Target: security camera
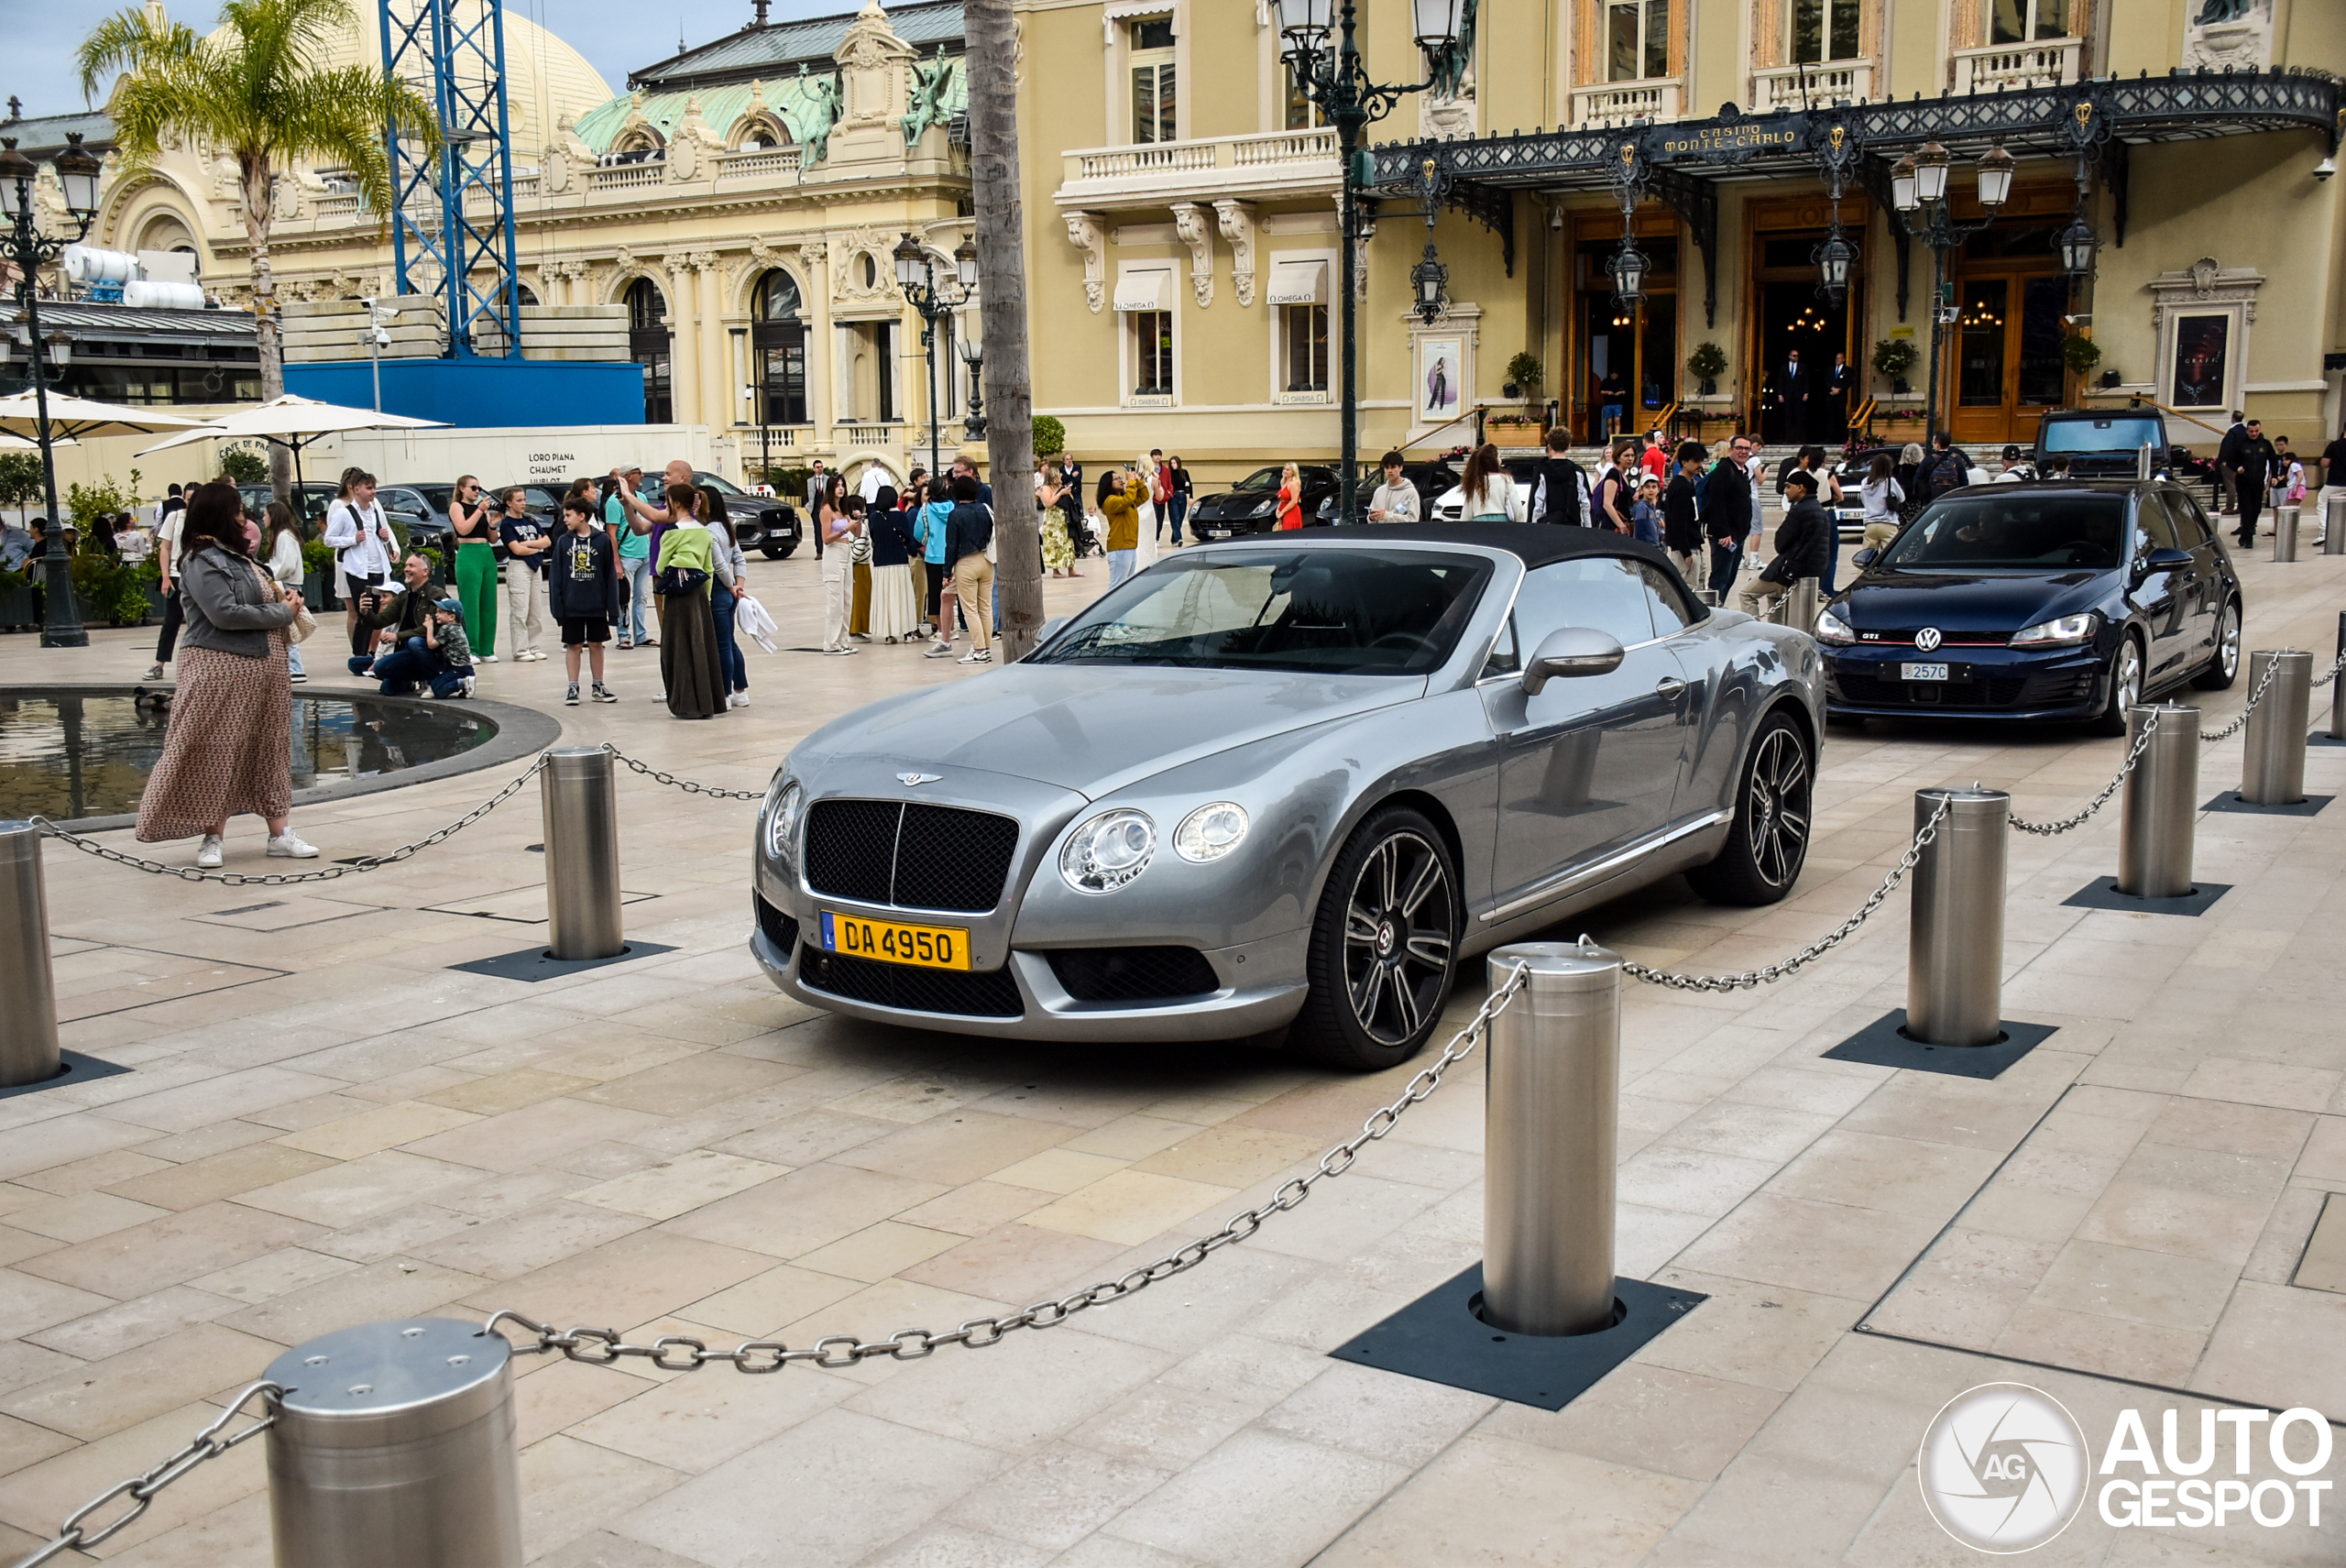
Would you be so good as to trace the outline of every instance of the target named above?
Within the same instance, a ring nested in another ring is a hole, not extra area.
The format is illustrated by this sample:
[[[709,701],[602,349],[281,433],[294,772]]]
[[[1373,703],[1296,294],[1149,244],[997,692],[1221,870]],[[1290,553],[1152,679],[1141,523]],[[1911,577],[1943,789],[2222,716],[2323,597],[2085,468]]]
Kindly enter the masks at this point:
[[[2326,181],[2336,172],[2337,167],[2335,158],[2330,156],[2325,156],[2316,166],[2313,171],[2316,180]]]
[[[385,330],[378,328],[372,333],[373,341],[378,347],[389,347],[391,343],[390,334]]]
[[[2066,324],[2072,326],[2083,326],[2090,324],[2093,318],[2091,313],[2078,313],[2063,315],[2062,319]]]
[[[371,312],[377,302],[374,296],[359,296],[357,302]]]

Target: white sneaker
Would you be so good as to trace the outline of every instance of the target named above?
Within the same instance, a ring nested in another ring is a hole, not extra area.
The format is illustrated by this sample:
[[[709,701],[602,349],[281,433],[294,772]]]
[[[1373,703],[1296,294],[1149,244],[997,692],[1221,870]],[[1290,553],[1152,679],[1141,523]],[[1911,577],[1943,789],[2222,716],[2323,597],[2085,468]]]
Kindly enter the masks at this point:
[[[968,664],[980,664],[990,663],[993,661],[991,649],[977,649],[960,658],[958,663]]]
[[[470,698],[474,696],[477,689],[477,677],[467,676],[463,679],[462,690],[464,697]]]
[[[939,640],[925,652],[923,656],[930,658],[953,658],[953,648],[951,643]]]
[[[289,828],[283,834],[269,839],[266,852],[269,858],[315,859],[321,853],[317,849],[302,840]]]
[[[736,707],[745,707],[750,706],[750,698],[747,692],[737,692],[731,695],[729,706]]]
[[[219,836],[207,834],[203,838],[193,864],[200,869],[218,869],[223,863],[223,839]]]
[[[499,656],[492,652],[477,655],[476,663],[487,663],[499,662]]]
[[[729,694],[727,698],[726,704],[727,709],[734,709],[744,706],[739,694]]]

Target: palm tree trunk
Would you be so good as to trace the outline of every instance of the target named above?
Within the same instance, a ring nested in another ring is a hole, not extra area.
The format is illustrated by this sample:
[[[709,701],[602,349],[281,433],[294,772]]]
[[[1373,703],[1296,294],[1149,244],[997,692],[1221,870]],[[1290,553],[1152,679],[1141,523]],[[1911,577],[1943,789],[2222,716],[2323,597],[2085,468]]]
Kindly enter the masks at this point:
[[[284,392],[282,347],[269,239],[273,220],[273,170],[270,160],[263,156],[246,162],[243,169],[244,214],[249,248],[257,341],[263,401],[275,399]],[[277,500],[291,501],[292,474],[291,455],[285,447],[270,444],[270,483]]]
[[[996,589],[1002,607],[1003,660],[1014,663],[1033,648],[1043,622],[1038,528],[1033,481],[1032,388],[1027,330],[1015,79],[1017,45],[1010,0],[966,0],[965,12],[973,194],[983,338],[982,373],[988,417],[988,455],[998,537]]]

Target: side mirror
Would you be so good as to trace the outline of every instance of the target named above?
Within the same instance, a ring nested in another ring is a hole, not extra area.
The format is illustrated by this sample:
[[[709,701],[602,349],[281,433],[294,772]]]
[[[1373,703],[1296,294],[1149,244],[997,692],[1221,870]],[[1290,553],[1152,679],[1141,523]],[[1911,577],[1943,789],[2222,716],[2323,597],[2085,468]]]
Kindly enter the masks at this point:
[[[2191,557],[2186,551],[2171,547],[2163,547],[2153,550],[2144,560],[2143,565],[2152,571],[2171,570],[2187,567],[2191,565]]]
[[[1563,628],[1545,637],[1523,672],[1522,684],[1527,694],[1537,696],[1551,679],[1606,674],[1617,670],[1626,656],[1624,647],[1611,635],[1592,628]]]
[[[1852,557],[1852,564],[1860,570],[1867,567],[1879,558],[1880,551],[1878,546],[1866,546],[1856,552]]]

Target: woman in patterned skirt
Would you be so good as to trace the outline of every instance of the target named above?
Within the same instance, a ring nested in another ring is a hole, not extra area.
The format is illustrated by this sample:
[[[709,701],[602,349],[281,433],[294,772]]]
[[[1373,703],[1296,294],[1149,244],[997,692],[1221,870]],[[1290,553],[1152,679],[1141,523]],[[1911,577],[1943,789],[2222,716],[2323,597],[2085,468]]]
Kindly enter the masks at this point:
[[[1067,493],[1067,482],[1061,470],[1055,465],[1046,465],[1036,491],[1041,521],[1041,554],[1044,566],[1052,576],[1074,577],[1075,552],[1069,532],[1063,499]]]
[[[253,560],[239,493],[232,484],[217,481],[197,488],[188,499],[178,573],[184,602],[178,684],[163,752],[141,794],[136,839],[144,843],[203,836],[194,864],[206,869],[221,866],[227,818],[246,812],[265,817],[269,857],[308,859],[319,853],[291,830],[291,702],[288,630],[301,604],[298,591],[283,587]]]

